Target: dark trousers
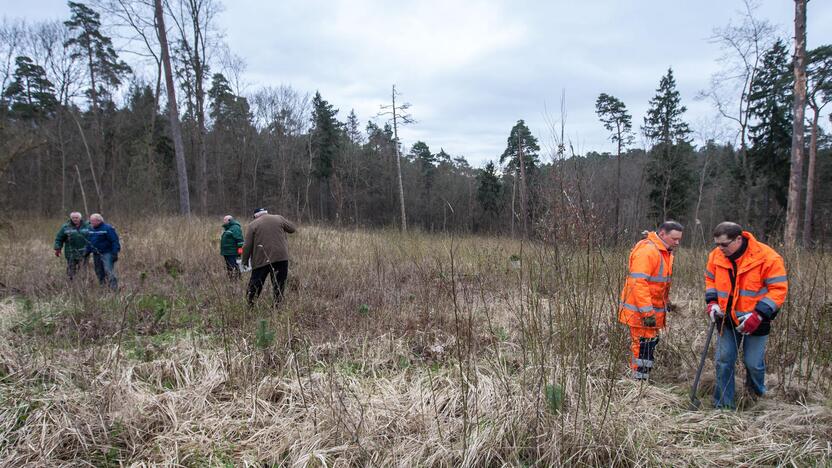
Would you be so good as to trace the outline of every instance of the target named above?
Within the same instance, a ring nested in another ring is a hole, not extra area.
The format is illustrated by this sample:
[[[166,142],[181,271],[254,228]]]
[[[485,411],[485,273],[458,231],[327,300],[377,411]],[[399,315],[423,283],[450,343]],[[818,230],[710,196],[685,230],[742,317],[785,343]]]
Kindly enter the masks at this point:
[[[239,265],[237,263],[237,255],[224,255],[225,266],[229,279],[234,280],[239,280],[241,276],[241,273],[239,269]]]
[[[66,272],[69,280],[72,281],[82,265],[86,268],[87,262],[87,258],[82,256],[71,258],[67,257],[67,268]]]
[[[272,263],[252,270],[248,288],[248,302],[251,307],[256,299],[261,294],[266,278],[270,276],[274,294],[274,302],[276,306],[282,300],[285,288],[285,284],[288,274],[288,260]]]

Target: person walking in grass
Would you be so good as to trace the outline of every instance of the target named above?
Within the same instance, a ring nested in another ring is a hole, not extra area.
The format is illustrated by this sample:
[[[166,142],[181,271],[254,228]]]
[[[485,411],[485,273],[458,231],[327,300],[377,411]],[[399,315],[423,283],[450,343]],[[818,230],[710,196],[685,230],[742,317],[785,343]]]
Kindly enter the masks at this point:
[[[119,253],[121,249],[119,238],[115,229],[109,224],[105,223],[101,214],[95,213],[90,216],[90,223],[89,242],[86,249],[85,255],[93,254],[95,272],[101,285],[107,284],[114,292],[118,287],[118,282],[115,270],[115,264],[118,260]]]
[[[230,279],[235,281],[240,279],[241,274],[237,260],[242,253],[242,248],[244,244],[244,239],[241,224],[230,215],[226,215],[223,219],[222,232],[220,243],[220,254],[224,257],[226,271]]]
[[[714,404],[716,408],[733,409],[735,393],[735,365],[740,347],[742,346],[746,377],[745,384],[749,395],[754,399],[765,394],[765,349],[772,322],[777,315],[786,298],[788,290],[788,279],[783,259],[778,253],[733,222],[723,222],[715,227],[713,234],[716,247],[710,252],[704,274],[706,311],[711,321],[716,322],[719,335],[715,354],[716,384],[714,391]]]
[[[69,220],[60,227],[55,237],[54,246],[54,252],[56,257],[60,257],[62,250],[67,264],[66,273],[69,280],[73,280],[81,265],[86,265],[87,257],[84,255],[88,242],[90,227],[89,223],[84,220],[81,212],[72,212],[69,216]]]
[[[254,220],[248,226],[246,230],[242,256],[242,262],[245,266],[250,262],[252,269],[251,276],[248,286],[248,306],[253,306],[255,299],[261,294],[265,280],[268,276],[272,282],[274,297],[274,305],[280,303],[283,298],[285,285],[288,275],[288,263],[289,259],[287,238],[286,233],[296,233],[296,226],[282,216],[269,214],[264,208],[258,208],[254,213]]]
[[[647,380],[654,365],[654,353],[659,340],[659,330],[665,327],[668,308],[673,266],[673,250],[679,246],[683,233],[683,225],[674,221],[664,221],[657,231],[648,232],[646,237],[638,242],[630,253],[628,266],[629,272],[622,292],[618,317],[620,322],[628,326],[630,330],[632,355],[630,363],[633,378],[637,380]]]

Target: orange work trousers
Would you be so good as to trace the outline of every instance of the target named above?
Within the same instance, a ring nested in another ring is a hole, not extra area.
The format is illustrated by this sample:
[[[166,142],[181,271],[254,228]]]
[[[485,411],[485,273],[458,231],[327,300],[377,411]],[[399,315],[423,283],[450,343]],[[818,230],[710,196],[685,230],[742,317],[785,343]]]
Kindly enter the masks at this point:
[[[655,348],[659,341],[658,328],[638,327],[634,327],[630,326],[631,342],[631,349],[632,357],[631,361],[632,377],[638,380],[647,380],[654,364],[654,354]]]

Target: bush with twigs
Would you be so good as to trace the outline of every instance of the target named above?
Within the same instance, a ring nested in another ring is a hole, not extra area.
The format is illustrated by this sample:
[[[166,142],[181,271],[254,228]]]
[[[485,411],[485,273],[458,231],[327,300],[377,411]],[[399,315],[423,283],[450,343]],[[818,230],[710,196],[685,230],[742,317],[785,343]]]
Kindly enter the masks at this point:
[[[0,267],[0,463],[4,466],[82,464],[109,465],[129,464],[317,466],[650,465],[809,465],[830,463],[832,416],[829,402],[832,332],[826,325],[832,314],[832,260],[826,252],[789,252],[790,298],[773,329],[767,354],[769,396],[757,402],[743,399],[737,412],[714,411],[707,403],[713,386],[713,362],[708,363],[701,391],[705,409],[688,412],[687,395],[707,327],[702,301],[704,250],[683,249],[677,254],[672,299],[677,306],[659,347],[653,383],[642,384],[627,380],[628,334],[615,320],[619,293],[625,274],[627,250],[521,242],[505,238],[410,234],[303,226],[290,240],[292,257],[286,300],[274,310],[267,290],[254,309],[245,307],[245,282],[228,282],[218,250],[218,229],[213,220],[169,218],[148,223],[116,220],[125,248],[117,267],[123,289],[115,295],[86,278],[67,285],[61,262],[50,256],[49,241],[54,222],[39,219],[17,224],[11,240],[0,247],[5,260]],[[514,254],[523,257],[520,269],[505,261]]]

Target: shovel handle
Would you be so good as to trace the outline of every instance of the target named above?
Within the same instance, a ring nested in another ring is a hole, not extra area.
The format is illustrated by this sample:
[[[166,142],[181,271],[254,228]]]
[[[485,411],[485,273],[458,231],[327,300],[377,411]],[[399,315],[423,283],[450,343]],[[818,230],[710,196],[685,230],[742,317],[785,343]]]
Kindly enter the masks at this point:
[[[693,384],[691,391],[690,398],[692,402],[696,401],[696,394],[700,381],[702,372],[716,323],[715,322],[711,322],[707,332],[707,335],[703,351],[702,352],[699,364]]]

